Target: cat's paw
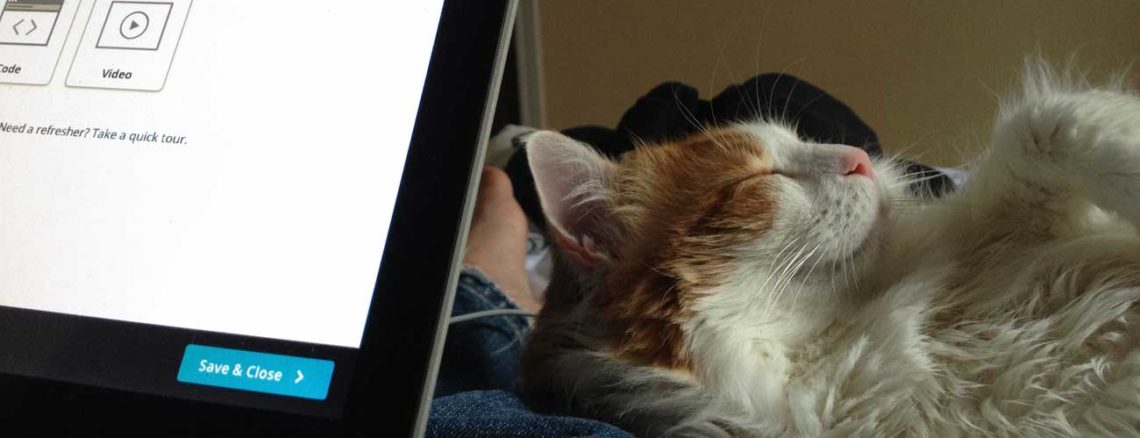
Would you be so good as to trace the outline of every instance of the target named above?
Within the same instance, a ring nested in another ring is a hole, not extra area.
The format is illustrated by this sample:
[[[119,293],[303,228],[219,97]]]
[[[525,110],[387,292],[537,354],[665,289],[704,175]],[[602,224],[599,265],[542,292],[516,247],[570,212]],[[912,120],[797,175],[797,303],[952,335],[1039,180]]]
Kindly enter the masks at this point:
[[[1110,164],[1113,159],[1133,159],[1140,156],[1140,99],[1131,94],[1102,90],[1055,93],[1031,98],[1005,111],[997,132],[997,145],[1012,149],[1023,159],[1034,161],[1044,161],[1067,167],[1071,164]]]
[[[1020,101],[1004,107],[995,130],[993,147],[972,178],[979,182],[971,193],[993,204],[982,201],[974,205],[994,205],[996,217],[1009,215],[1011,202],[1034,211],[1014,218],[1017,229],[1050,229],[1058,222],[1073,218],[1071,208],[1082,204],[1068,201],[1084,198],[1105,209],[1118,213],[1140,227],[1140,98],[1130,93],[1108,89],[1074,89],[1040,83]],[[1032,221],[1040,222],[1040,227],[1029,226]]]
[[[1063,112],[1058,110],[1053,102],[1044,102],[1036,101],[1025,104],[1020,113],[1014,115],[1010,123],[1021,134],[1019,140],[1013,143],[1021,148],[1022,155],[1031,159],[1044,159],[1051,162],[1056,161],[1060,158],[1055,155],[1058,150],[1064,150],[1069,149],[1063,145],[1072,143],[1074,121]]]
[[[1100,206],[1120,213],[1135,223],[1140,224],[1140,98],[1130,94],[1103,90],[1092,90],[1044,97],[1040,101],[1027,104],[1024,110],[1024,132],[1020,144],[1027,163],[1044,163],[1045,166],[1031,167],[1025,170],[1038,171],[1043,185],[1063,185],[1075,188]]]

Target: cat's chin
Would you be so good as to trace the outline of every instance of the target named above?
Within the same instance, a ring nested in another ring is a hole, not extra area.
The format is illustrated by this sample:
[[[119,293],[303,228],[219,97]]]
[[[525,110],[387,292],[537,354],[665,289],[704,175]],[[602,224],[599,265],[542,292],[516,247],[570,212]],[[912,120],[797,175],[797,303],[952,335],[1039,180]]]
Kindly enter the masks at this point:
[[[882,242],[886,227],[886,219],[889,214],[889,204],[886,199],[885,193],[876,193],[874,201],[875,205],[871,210],[873,211],[870,223],[854,248],[846,257],[857,260],[868,258],[877,252]]]
[[[885,230],[885,224],[886,208],[879,208],[876,212],[871,224],[861,243],[852,254],[852,257],[864,256],[871,252],[878,249],[882,240],[882,236]]]

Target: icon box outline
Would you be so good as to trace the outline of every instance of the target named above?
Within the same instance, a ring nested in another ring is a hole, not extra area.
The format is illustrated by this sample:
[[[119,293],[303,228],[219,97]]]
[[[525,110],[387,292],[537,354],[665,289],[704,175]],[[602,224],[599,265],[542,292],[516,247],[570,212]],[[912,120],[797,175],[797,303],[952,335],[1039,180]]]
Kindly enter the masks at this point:
[[[175,5],[171,2],[128,1],[112,1],[108,9],[107,15],[105,19],[95,46],[96,49],[128,50],[147,51],[158,51],[164,38],[167,27]],[[154,48],[125,47],[119,46],[109,46],[103,44],[103,37],[110,22],[110,18],[115,9],[115,6],[120,4],[133,5],[164,5],[168,7],[165,19],[162,24],[161,33]]]
[[[162,91],[166,86],[174,60],[181,42],[181,38],[187,24],[194,0],[173,0],[160,3],[169,3],[177,9],[172,9],[170,15],[176,18],[173,23],[177,25],[173,34],[174,38],[172,44],[160,44],[159,50],[151,51],[145,51],[124,49],[120,55],[131,53],[143,56],[147,56],[146,52],[154,52],[165,57],[163,53],[169,50],[169,58],[164,62],[162,80],[155,86],[117,86],[82,76],[90,72],[77,71],[77,68],[83,67],[84,56],[96,56],[95,52],[106,49],[97,49],[98,41],[90,42],[94,34],[92,23],[96,18],[94,11],[99,9],[104,2],[113,3],[118,0],[94,0],[93,12],[89,17],[79,48],[73,58],[65,83],[67,87],[106,90],[145,92],[157,93]],[[145,1],[131,2],[152,4],[161,2]],[[100,37],[105,27],[105,23],[100,29]],[[164,32],[163,41],[167,41]],[[171,23],[169,16],[167,22]]]
[[[77,0],[65,0],[60,3],[60,10],[56,12],[49,31],[47,40],[43,44],[35,43],[17,43],[0,41],[0,44],[4,45],[23,46],[46,47],[50,45],[55,29],[58,24],[59,18],[63,11],[64,4],[68,1],[79,1]],[[7,0],[0,0],[4,7],[0,9],[0,20],[2,20],[5,10],[6,12]]]

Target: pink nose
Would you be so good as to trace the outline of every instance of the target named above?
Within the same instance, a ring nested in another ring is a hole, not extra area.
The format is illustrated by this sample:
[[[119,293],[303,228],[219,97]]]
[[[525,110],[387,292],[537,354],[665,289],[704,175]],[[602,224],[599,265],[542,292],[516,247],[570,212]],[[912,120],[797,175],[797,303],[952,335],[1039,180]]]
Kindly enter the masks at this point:
[[[844,152],[841,158],[841,172],[845,175],[861,175],[870,178],[874,176],[869,156],[866,152],[860,149],[852,147]]]

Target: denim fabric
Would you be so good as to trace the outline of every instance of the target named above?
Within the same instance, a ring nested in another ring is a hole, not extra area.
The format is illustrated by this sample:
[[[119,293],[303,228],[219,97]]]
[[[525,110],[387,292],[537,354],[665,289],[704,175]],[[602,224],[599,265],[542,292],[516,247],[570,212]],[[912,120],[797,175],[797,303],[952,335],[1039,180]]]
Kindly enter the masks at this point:
[[[433,400],[426,436],[439,438],[558,437],[633,438],[630,434],[608,424],[597,421],[577,418],[539,415],[527,409],[515,395],[504,391],[472,391]]]
[[[522,342],[530,326],[526,318],[518,316],[494,316],[451,325],[449,329],[437,384],[436,397],[433,401],[428,424],[427,436],[472,438],[487,437],[631,437],[628,433],[605,423],[577,418],[541,415],[530,411],[514,393],[510,392],[517,383]],[[479,271],[468,268],[461,273],[452,313],[453,317],[482,311],[517,308],[505,294]]]
[[[530,327],[527,318],[519,316],[494,316],[453,324],[449,328],[435,394],[439,397],[470,390],[514,389],[519,373],[519,358],[523,340]],[[451,316],[458,316],[489,310],[518,309],[502,291],[477,270],[469,268],[461,271]]]

